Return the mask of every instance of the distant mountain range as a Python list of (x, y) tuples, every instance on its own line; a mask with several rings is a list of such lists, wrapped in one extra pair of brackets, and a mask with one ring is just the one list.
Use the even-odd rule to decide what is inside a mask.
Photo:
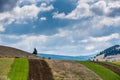
[(84, 60), (82, 61), (90, 59), (92, 57), (96, 55), (83, 56), (65, 56), (59, 55), (47, 54), (40, 53), (40, 54), (37, 55), (44, 58), (49, 58), (55, 60)]
[(93, 58), (90, 60), (101, 61), (120, 61), (120, 45), (115, 45), (102, 51)]

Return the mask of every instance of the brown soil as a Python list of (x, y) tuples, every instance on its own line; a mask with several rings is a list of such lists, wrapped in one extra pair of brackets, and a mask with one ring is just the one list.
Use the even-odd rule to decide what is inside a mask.
[(120, 76), (120, 68), (111, 64), (109, 64), (101, 62), (94, 62), (101, 65), (111, 70)]
[(29, 79), (27, 80), (53, 80), (53, 78), (51, 70), (46, 62), (46, 61), (38, 59), (29, 59)]
[(54, 79), (57, 80), (102, 80), (97, 74), (87, 68), (83, 65), (79, 63), (72, 61), (66, 61), (52, 60), (46, 60), (51, 68), (51, 69), (53, 73)]

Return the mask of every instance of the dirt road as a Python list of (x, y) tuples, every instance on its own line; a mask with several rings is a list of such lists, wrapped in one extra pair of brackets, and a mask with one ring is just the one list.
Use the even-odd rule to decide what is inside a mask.
[(29, 59), (29, 76), (28, 80), (53, 80), (53, 78), (51, 70), (46, 62), (47, 61), (36, 59)]

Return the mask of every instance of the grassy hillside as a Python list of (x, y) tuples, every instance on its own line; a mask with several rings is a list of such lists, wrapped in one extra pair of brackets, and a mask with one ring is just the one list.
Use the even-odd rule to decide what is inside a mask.
[(84, 65), (96, 73), (100, 76), (102, 76), (100, 77), (104, 80), (120, 80), (120, 76), (116, 74), (110, 70), (102, 66), (92, 62), (79, 62), (79, 63)]
[(107, 68), (108, 69), (109, 69), (120, 76), (120, 67), (117, 66), (111, 63), (107, 62), (93, 62), (96, 63)]
[(15, 59), (13, 65), (12, 63), (12, 68), (9, 74), (9, 76), (10, 80), (27, 80), (28, 78), (28, 68), (29, 70), (28, 60), (27, 59), (19, 58), (20, 59)]

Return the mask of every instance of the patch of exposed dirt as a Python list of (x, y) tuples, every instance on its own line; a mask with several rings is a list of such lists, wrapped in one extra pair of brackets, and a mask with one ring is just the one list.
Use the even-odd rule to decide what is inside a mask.
[(120, 68), (111, 64), (112, 65), (101, 62), (94, 62), (105, 67), (111, 70), (120, 76)]
[(46, 60), (51, 68), (53, 73), (54, 79), (57, 80), (102, 80), (99, 76), (92, 71), (87, 68), (83, 65), (76, 62), (70, 61), (66, 61), (52, 60)]
[(53, 78), (51, 70), (46, 62), (46, 61), (38, 59), (29, 59), (29, 79), (27, 80), (53, 80)]

